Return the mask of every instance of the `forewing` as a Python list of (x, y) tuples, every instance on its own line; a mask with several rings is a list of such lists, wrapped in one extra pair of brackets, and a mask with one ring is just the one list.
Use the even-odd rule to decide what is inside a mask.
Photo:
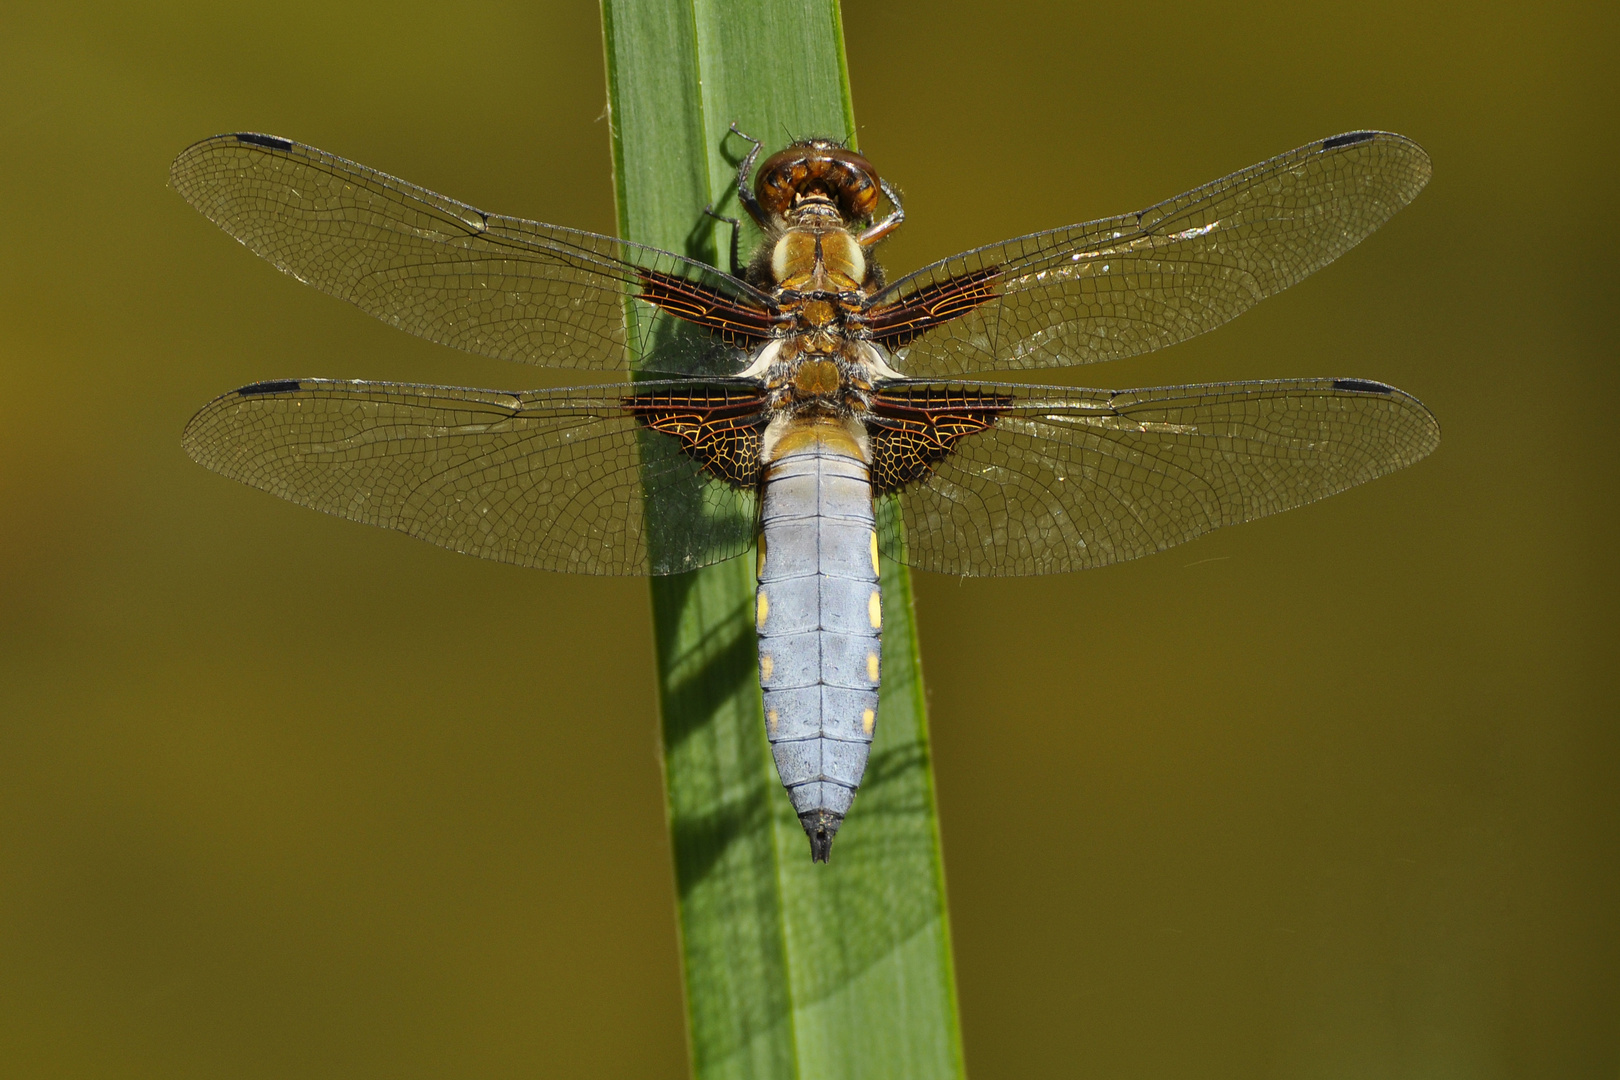
[[(1439, 425), (1419, 400), (1384, 384), (1354, 379), (1305, 379), (1114, 391), (985, 384), (967, 386), (902, 382), (880, 391), (874, 410), (905, 419), (898, 448), (914, 460), (918, 411), (935, 408), (937, 443), (949, 444), (925, 474), (882, 497), (897, 504), (905, 538), (892, 530), (883, 539), (885, 552), (918, 568), (964, 576), (1041, 574), (1097, 567), (1161, 551), (1221, 526), (1249, 521), (1311, 502), (1414, 463), (1439, 445)], [(873, 428), (874, 476), (889, 451), (885, 432)]]
[[(214, 471), (302, 505), (348, 519), (396, 529), (457, 552), (548, 570), (598, 574), (663, 574), (691, 569), (741, 554), (754, 542), (755, 490), (719, 481), (681, 448), (679, 440), (647, 426), (649, 413), (655, 418), (705, 392), (686, 380), (509, 393), (445, 387), (305, 379), (254, 384), (215, 399), (192, 419), (182, 439), (189, 456)], [(647, 520), (655, 514), (659, 526), (651, 536)], [(654, 403), (638, 410), (632, 401)]]
[[(183, 151), (171, 166), (170, 183), (187, 201), (240, 242), (287, 273), (388, 323), (430, 340), (491, 357), (560, 368), (626, 371), (634, 353), (641, 369), (721, 375), (739, 371), (750, 333), (767, 324), (758, 295), (744, 283), (701, 263), (597, 234), (491, 214), (314, 148), (270, 136), (231, 133), (204, 140)], [(675, 319), (707, 312), (713, 334), (674, 333)], [(678, 295), (685, 310), (670, 314), (658, 302)]]
[(1077, 365), (1131, 356), (1163, 347), (1219, 326), (1269, 295), (1289, 287), (1349, 250), (1413, 199), (1430, 178), (1430, 159), (1420, 146), (1403, 136), (1379, 132), (1358, 132), (1312, 143), (1142, 211), (1032, 235), (963, 253), (900, 279), (874, 298), (870, 315), (878, 341), (900, 351), (893, 366), (910, 377), (948, 377), (981, 370), (1008, 370)]

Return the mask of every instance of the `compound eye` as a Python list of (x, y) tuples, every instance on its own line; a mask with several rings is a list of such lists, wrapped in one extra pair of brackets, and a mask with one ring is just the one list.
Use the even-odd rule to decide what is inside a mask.
[(756, 176), (756, 198), (768, 213), (781, 216), (791, 207), (795, 195), (808, 175), (806, 157), (803, 149), (791, 147), (771, 156), (760, 166)]
[(867, 171), (851, 170), (848, 181), (839, 187), (839, 200), (846, 217), (852, 219), (869, 220), (873, 217), (877, 207), (879, 190), (874, 173)]
[(837, 201), (845, 220), (870, 220), (876, 210), (880, 191), (876, 171), (864, 157), (841, 147), (834, 147), (823, 151), (822, 166), (824, 180), (830, 193)]

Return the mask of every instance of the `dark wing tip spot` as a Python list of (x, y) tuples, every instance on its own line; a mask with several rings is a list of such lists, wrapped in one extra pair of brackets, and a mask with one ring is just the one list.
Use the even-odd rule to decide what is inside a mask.
[(246, 397), (257, 396), (296, 391), (300, 388), (301, 382), (295, 379), (287, 380), (272, 380), (255, 383), (239, 388), (236, 392), (238, 396)]
[(1332, 384), (1334, 389), (1358, 392), (1384, 394), (1390, 394), (1395, 392), (1395, 388), (1377, 381), (1349, 378), (1334, 379)]
[(285, 151), (292, 149), (294, 143), (288, 139), (254, 133), (238, 133), (234, 136), (239, 142), (266, 148)]
[(1360, 143), (1372, 140), (1379, 133), (1372, 131), (1359, 131), (1344, 134), (1324, 140), (1321, 146), (1322, 150), (1328, 150)]

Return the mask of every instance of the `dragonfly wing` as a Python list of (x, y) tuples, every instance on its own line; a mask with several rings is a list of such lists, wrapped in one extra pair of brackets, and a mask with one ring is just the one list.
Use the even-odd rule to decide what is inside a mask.
[[(742, 554), (754, 541), (756, 491), (745, 475), (723, 480), (684, 447), (725, 438), (698, 430), (710, 413), (733, 417), (758, 396), (750, 387), (705, 387), (685, 380), (511, 393), (445, 387), (306, 379), (254, 384), (221, 396), (195, 415), (182, 437), (187, 453), (207, 468), (297, 503), (345, 518), (398, 530), (455, 551), (547, 570), (600, 574), (663, 574), (688, 570)], [(647, 528), (650, 517), (659, 521), (655, 536)]]
[(1158, 349), (1219, 326), (1269, 295), (1285, 289), (1348, 251), (1413, 199), (1431, 177), (1430, 160), (1421, 147), (1401, 135), (1359, 131), (1313, 143), (1136, 213), (1040, 233), (963, 253), (901, 278), (874, 298), (868, 316), (876, 340), (896, 351), (895, 368), (910, 377), (951, 377), (977, 371), (1071, 366), (1126, 357)]
[[(770, 325), (760, 296), (747, 285), (705, 264), (601, 235), (486, 212), (320, 150), (273, 136), (233, 133), (204, 140), (183, 151), (171, 166), (170, 184), (210, 220), (283, 271), (413, 335), (482, 355), (551, 367), (625, 371), (637, 356), (639, 369), (722, 376), (740, 371), (753, 338)], [(742, 326), (742, 333), (676, 333), (678, 317), (664, 308), (671, 295), (710, 315), (710, 327)]]
[(892, 383), (877, 394), (872, 440), (877, 487), (904, 531), (891, 529), (882, 541), (887, 553), (918, 568), (964, 576), (1041, 574), (1097, 567), (1161, 551), (1221, 526), (1252, 520), (1311, 502), (1416, 462), (1438, 446), (1439, 425), (1419, 400), (1384, 384), (1355, 379), (1301, 379), (1116, 391), (987, 384)]

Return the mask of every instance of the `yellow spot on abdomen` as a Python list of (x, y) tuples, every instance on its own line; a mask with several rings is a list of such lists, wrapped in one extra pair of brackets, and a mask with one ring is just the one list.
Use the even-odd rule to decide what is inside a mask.
[(762, 576), (766, 561), (766, 541), (763, 534), (759, 536), (758, 549), (756, 577)]
[(772, 676), (774, 668), (774, 662), (773, 657), (768, 654), (761, 654), (759, 660), (761, 681), (769, 681)]
[[(875, 589), (870, 596), (868, 608), (870, 625), (874, 629), (881, 629), (881, 606), (880, 593)], [(760, 619), (762, 625), (764, 617), (762, 605)], [(761, 604), (763, 605), (765, 599), (761, 593)]]
[(875, 683), (879, 678), (879, 673), (880, 667), (878, 654), (875, 652), (869, 652), (867, 659), (867, 671), (869, 680)]
[(777, 733), (779, 723), (777, 710), (772, 709), (767, 711), (767, 721), (768, 733), (773, 735)]
[(879, 574), (879, 562), (878, 543), (876, 534), (874, 530), (870, 535), (870, 547), (872, 563), (875, 575)]
[(762, 589), (758, 592), (756, 617), (758, 629), (763, 630), (768, 616), (769, 604), (766, 592)]
[(871, 736), (874, 730), (875, 724), (875, 711), (869, 708), (862, 711), (862, 727), (864, 734)]

